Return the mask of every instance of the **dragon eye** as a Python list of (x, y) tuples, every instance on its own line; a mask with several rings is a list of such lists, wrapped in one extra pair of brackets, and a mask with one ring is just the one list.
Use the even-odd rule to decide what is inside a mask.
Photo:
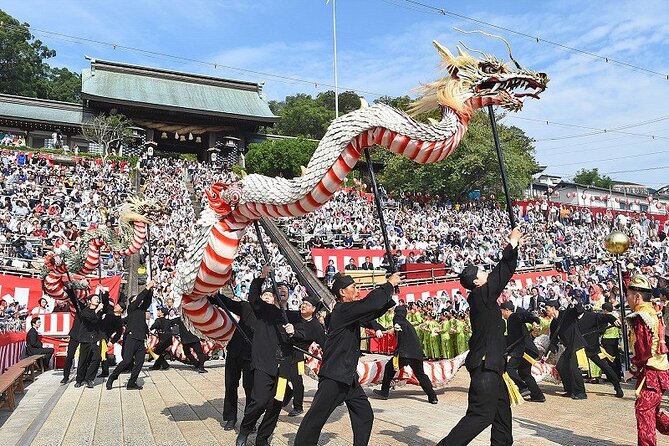
[(481, 66), (481, 69), (484, 73), (488, 74), (492, 74), (496, 72), (496, 71), (495, 67), (489, 64), (485, 64)]

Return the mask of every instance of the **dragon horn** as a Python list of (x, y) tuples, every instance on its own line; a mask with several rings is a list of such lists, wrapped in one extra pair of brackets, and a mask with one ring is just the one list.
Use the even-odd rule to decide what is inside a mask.
[(463, 57), (471, 57), (466, 51), (462, 50), (463, 49), (459, 46), (456, 46), (457, 50), (458, 56)]
[(453, 64), (455, 60), (455, 58), (448, 48), (447, 48), (443, 46), (435, 40), (435, 41), (432, 42), (435, 47), (439, 53), (441, 57), (445, 60), (447, 64)]
[(508, 52), (510, 58), (518, 69), (524, 68), (516, 61), (512, 55), (511, 47), (508, 41), (502, 37), (497, 35), (488, 33), (480, 30), (466, 31), (456, 28), (453, 29), (464, 34), (480, 34), (490, 38), (501, 40), (506, 45)]

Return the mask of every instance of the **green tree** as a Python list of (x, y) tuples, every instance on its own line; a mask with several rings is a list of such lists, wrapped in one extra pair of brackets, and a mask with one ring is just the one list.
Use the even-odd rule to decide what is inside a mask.
[(321, 139), (334, 117), (334, 112), (328, 109), (320, 103), (307, 94), (299, 94), (286, 97), (282, 103), (273, 103), (274, 112), (279, 114), (281, 118), (272, 131), (272, 133), (282, 135), (306, 138)]
[(133, 124), (124, 115), (120, 114), (108, 115), (98, 114), (81, 125), (82, 135), (88, 141), (98, 144), (102, 147), (102, 158), (105, 159), (110, 155), (112, 150), (118, 150), (121, 146), (125, 146), (132, 142), (132, 132), (130, 128)]
[[(342, 115), (350, 112), (359, 109), (361, 105), (360, 97), (354, 91), (346, 91), (339, 94), (339, 113)], [(335, 110), (334, 91), (329, 91), (319, 93), (315, 100), (329, 110), (334, 112)]]
[[(479, 189), (483, 194), (495, 194), (498, 198), (503, 199), (503, 192), (497, 158), (489, 123), (485, 113), (477, 112), (470, 121), (467, 133), (452, 155), (440, 162), (426, 165), (420, 165), (400, 156), (391, 156), (386, 159), (386, 164), (379, 180), (390, 192), (409, 191), (443, 195), (457, 201), (466, 200), (468, 192)], [(527, 137), (520, 129), (499, 124), (498, 128), (506, 166), (510, 192), (513, 197), (519, 197), (524, 189), (531, 180), (531, 176), (539, 170), (534, 155), (534, 149), (531, 138)]]
[(604, 188), (609, 188), (613, 186), (613, 179), (609, 176), (600, 174), (598, 168), (594, 168), (592, 169), (581, 169), (574, 175), (573, 179), (574, 183), (599, 187)]
[(249, 173), (257, 173), (273, 177), (280, 176), (287, 178), (292, 178), (301, 175), (301, 166), (307, 166), (317, 146), (317, 142), (298, 138), (294, 139), (273, 140), (268, 139), (260, 143), (250, 144), (248, 152), (246, 156), (245, 163)]
[(81, 85), (78, 75), (69, 71), (65, 68), (53, 69), (44, 61), (55, 56), (56, 52), (50, 49), (30, 33), (29, 24), (20, 22), (0, 9), (0, 75), (0, 92), (7, 94), (71, 101), (79, 100)]

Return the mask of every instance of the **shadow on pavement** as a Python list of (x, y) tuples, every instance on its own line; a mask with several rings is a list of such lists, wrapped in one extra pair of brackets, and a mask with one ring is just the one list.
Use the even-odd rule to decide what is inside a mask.
[(560, 445), (572, 445), (585, 446), (589, 445), (606, 446), (622, 446), (620, 443), (609, 440), (605, 440), (598, 438), (581, 435), (579, 435), (568, 429), (558, 427), (553, 425), (549, 425), (528, 420), (514, 418), (514, 419), (522, 428), (535, 431), (537, 436), (553, 442)]

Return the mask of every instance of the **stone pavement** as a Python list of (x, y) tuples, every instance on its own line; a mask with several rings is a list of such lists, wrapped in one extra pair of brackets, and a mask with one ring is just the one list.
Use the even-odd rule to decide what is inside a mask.
[[(223, 361), (213, 361), (208, 364), (209, 374), (199, 374), (189, 367), (177, 365), (166, 371), (148, 371), (146, 366), (139, 377), (144, 386), (143, 391), (126, 391), (122, 386), (129, 375), (122, 375), (112, 391), (106, 391), (98, 378), (95, 389), (74, 388), (73, 383), (64, 386), (58, 385), (62, 372), (47, 372), (27, 387), (14, 412), (0, 412), (0, 436), (2, 446), (19, 445), (162, 445), (232, 445), (237, 434), (222, 430), (224, 372)], [(576, 401), (556, 395), (562, 388), (548, 384), (541, 384), (548, 397), (547, 403), (526, 403), (514, 409), (514, 444), (522, 446), (575, 445), (621, 446), (635, 444), (635, 421), (633, 415), (633, 390), (628, 385), (624, 400), (614, 398), (609, 384), (588, 385), (589, 399), (584, 401)], [(371, 445), (433, 445), (451, 429), (465, 412), (467, 400), (468, 374), (463, 368), (451, 384), (439, 393), (440, 403), (436, 406), (429, 405), (419, 388), (410, 386), (395, 390), (388, 401), (371, 399), (375, 415)], [(353, 443), (349, 420), (345, 407), (338, 407), (323, 431), (320, 444), (331, 446), (349, 445)], [(272, 441), (272, 445), (291, 445), (302, 417), (290, 418), (283, 412)], [(315, 381), (305, 377), (307, 408), (317, 387)], [(489, 429), (474, 440), (473, 445), (489, 445)], [(664, 397), (664, 409), (669, 410), (669, 399)], [(244, 400), (242, 391), (239, 416), (240, 420)]]

